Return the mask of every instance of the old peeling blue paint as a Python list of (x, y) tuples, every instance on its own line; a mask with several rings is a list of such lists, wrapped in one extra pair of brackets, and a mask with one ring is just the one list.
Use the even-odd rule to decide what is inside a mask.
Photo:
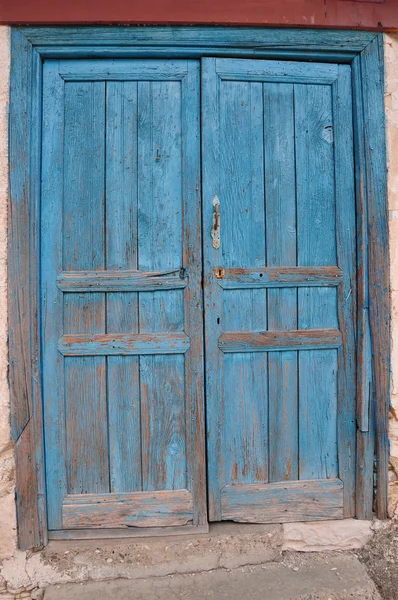
[[(134, 399), (141, 393), (140, 356), (61, 357), (57, 347), (66, 323), (73, 325), (73, 311), (62, 317), (63, 297), (82, 292), (74, 307), (82, 312), (72, 333), (103, 331), (105, 320), (116, 334), (137, 335), (138, 294), (147, 290), (152, 297), (172, 289), (176, 308), (164, 321), (178, 334), (184, 297), (184, 328), (192, 347), (183, 356), (149, 357), (150, 361), (167, 361), (174, 372), (185, 371), (185, 402), (186, 468), (179, 468), (184, 450), (173, 424), (183, 427), (178, 411), (181, 406), (181, 379), (166, 387), (146, 414), (146, 424), (158, 414), (172, 427), (161, 433), (156, 426), (150, 434), (159, 435), (159, 449), (147, 446), (150, 457), (164, 466), (165, 479), (192, 488), (192, 520), (198, 524), (206, 522), (201, 321), (201, 248), (197, 214), (200, 210), (199, 103), (199, 67), (196, 61), (180, 59), (229, 55), (238, 58), (242, 67), (238, 78), (226, 62), (226, 77), (235, 88), (230, 97), (222, 91), (236, 113), (223, 116), (223, 126), (249, 125), (242, 137), (250, 149), (238, 169), (240, 175), (253, 169), (254, 197), (261, 197), (262, 168), (266, 188), (265, 223), (266, 243), (258, 229), (262, 207), (253, 207), (252, 246), (235, 262), (231, 253), (224, 277), (214, 285), (214, 270), (223, 267), (222, 261), (206, 258), (205, 279), (221, 309), (208, 329), (208, 339), (219, 339), (223, 331), (290, 330), (298, 319), (322, 323), (325, 315), (320, 306), (301, 315), (280, 308), (294, 302), (295, 285), (285, 271), (275, 286), (266, 269), (298, 264), (293, 242), (298, 230), (289, 197), (299, 194), (289, 133), (295, 126), (292, 101), (297, 85), (332, 86), (334, 127), (323, 127), (320, 149), (335, 144), (336, 217), (344, 202), (345, 174), (351, 196), (351, 131), (345, 125), (351, 80), (353, 85), (358, 223), (362, 223), (358, 239), (358, 273), (364, 288), (359, 307), (370, 332), (364, 338), (365, 362), (358, 367), (367, 392), (358, 394), (357, 516), (369, 518), (372, 513), (374, 436), (377, 428), (378, 515), (386, 515), (388, 400), (389, 396), (388, 259), (382, 64), (382, 38), (369, 32), (204, 27), (14, 28), (12, 36), (10, 147), (11, 163), (10, 210), (10, 381), (18, 471), (17, 500), (20, 545), (24, 548), (40, 545), (46, 538), (41, 430), (41, 393), (45, 398), (44, 427), (47, 452), (47, 504), (50, 528), (62, 527), (62, 500), (68, 497), (68, 468), (72, 489), (107, 489), (129, 494), (158, 483), (156, 471), (140, 467), (142, 447), (136, 433), (142, 421)], [(299, 409), (292, 383), (280, 392), (279, 381), (289, 381), (297, 370), (297, 351), (287, 350), (269, 353), (268, 363), (260, 356), (230, 354), (229, 376), (235, 386), (234, 365), (247, 382), (229, 402), (238, 409), (229, 415), (230, 436), (226, 447), (220, 413), (212, 412), (211, 426), (219, 436), (210, 440), (210, 481), (232, 470), (234, 489), (239, 479), (249, 485), (254, 472), (245, 469), (246, 455), (257, 465), (256, 481), (295, 480), (300, 474), (297, 420), (285, 421), (285, 410)], [(158, 268), (173, 275), (158, 293), (158, 271), (137, 281), (132, 273), (144, 270), (137, 262), (138, 234), (131, 245), (130, 233), (138, 221), (138, 170), (139, 89), (162, 86), (154, 75), (153, 62), (162, 62), (163, 93), (174, 84), (170, 63), (182, 74), (182, 146), (183, 264)], [(71, 221), (91, 221), (77, 201), (77, 189), (86, 199), (86, 207), (97, 207), (95, 200), (103, 186), (110, 203), (105, 225), (118, 233), (104, 242), (102, 213), (93, 214), (92, 243), (81, 240), (91, 258), (84, 268), (71, 253), (76, 270), (86, 273), (89, 280), (74, 282), (75, 291), (65, 295), (59, 275), (71, 273), (62, 259), (64, 208), (69, 206)], [(344, 332), (345, 348), (351, 348), (347, 369), (341, 369), (345, 355), (338, 349), (338, 388), (344, 390), (336, 422), (348, 408), (346, 425), (340, 428), (337, 447), (339, 467), (344, 474), (344, 514), (352, 514), (354, 449), (352, 411), (352, 330)], [(338, 282), (319, 265), (311, 275), (308, 288), (299, 281), (300, 292), (323, 293), (331, 299), (337, 288), (346, 290), (338, 298), (338, 327), (352, 312), (352, 288), (347, 289), (353, 239), (343, 235), (337, 248)], [(67, 413), (79, 419), (77, 433), (98, 420), (98, 413), (109, 420), (109, 452), (93, 456), (92, 473), (83, 465), (66, 463), (80, 452), (102, 444), (107, 432), (100, 423), (98, 440), (91, 437), (71, 450), (64, 424)], [(204, 67), (204, 141), (217, 134), (229, 145), (228, 132), (218, 130), (216, 89), (208, 75), (212, 59)], [(73, 106), (82, 106), (82, 114), (75, 114), (75, 127), (80, 119), (81, 141), (76, 133), (71, 148), (77, 156), (96, 156), (91, 172), (84, 160), (74, 168), (72, 156), (64, 155), (64, 114), (73, 115)], [(204, 159), (205, 203), (216, 193), (218, 149), (214, 147)], [(283, 62), (265, 69), (275, 77), (270, 82), (256, 58), (300, 61), (315, 60), (348, 65), (294, 65), (285, 79)], [(207, 377), (215, 394), (224, 394), (225, 382), (220, 376), (223, 352), (211, 354)], [(67, 382), (87, 391), (65, 402), (63, 361), (82, 361)], [(211, 485), (210, 516), (222, 518), (220, 488)], [(110, 279), (104, 282), (100, 274), (107, 269), (128, 274), (112, 292)], [(261, 394), (269, 406), (241, 406), (247, 392)], [(68, 169), (76, 186), (70, 198), (63, 198), (63, 179)], [(146, 60), (123, 62), (122, 70), (108, 58), (135, 58), (153, 61), (142, 86)], [(254, 152), (260, 137), (254, 123), (269, 123), (259, 155)], [(263, 115), (248, 115), (247, 106), (258, 101), (261, 86)], [(42, 183), (42, 248), (39, 268), (40, 179)], [(247, 380), (247, 376), (268, 367), (268, 378)], [(247, 104), (240, 109), (238, 84), (244, 85)], [(86, 399), (91, 397), (96, 415), (83, 412)], [(169, 402), (175, 412), (168, 422), (162, 411)], [(226, 467), (217, 464), (216, 457), (227, 449)], [(268, 420), (281, 435), (268, 439)], [(245, 75), (242, 59), (249, 57), (253, 70)], [(223, 181), (241, 203), (234, 181)], [(99, 176), (104, 155), (107, 166), (104, 185)], [(106, 315), (100, 308), (106, 291), (110, 301)], [(107, 57), (102, 66), (83, 60), (87, 58)], [(182, 286), (175, 273), (188, 265)], [(165, 158), (156, 146), (153, 159), (159, 164)], [(35, 460), (26, 464), (25, 456), (34, 448)], [(37, 297), (39, 269), (42, 276), (41, 298)], [(283, 190), (276, 185), (283, 165)], [(106, 363), (109, 390), (102, 385)], [(257, 415), (260, 429), (253, 428), (252, 415)], [(106, 144), (97, 133), (106, 128)], [(316, 440), (329, 440), (322, 429)], [(74, 89), (65, 103), (65, 88)], [(40, 135), (42, 103), (44, 136)], [(158, 61), (159, 56), (172, 58), (174, 62)], [(204, 234), (206, 240), (208, 219), (205, 215)], [(103, 283), (96, 293), (89, 287)], [(276, 158), (266, 163), (271, 150)], [(285, 133), (275, 137), (274, 127)], [(245, 224), (245, 214), (235, 215)], [(137, 468), (131, 470), (126, 455)], [(316, 381), (321, 394), (324, 382)], [(33, 507), (32, 492), (39, 499)], [(69, 64), (68, 58), (84, 59)], [(254, 308), (263, 301), (261, 313)], [(218, 169), (225, 180), (228, 172)], [(246, 442), (256, 439), (255, 448)]]
[[(207, 404), (210, 519), (233, 519), (220, 491), (226, 487), (244, 495), (247, 485), (259, 484), (256, 503), (268, 499), (267, 483), (275, 481), (327, 480), (340, 477), (344, 485), (344, 515), (354, 515), (354, 469), (351, 454), (355, 446), (355, 373), (353, 369), (356, 285), (355, 276), (355, 209), (350, 74), (348, 66), (217, 59), (203, 59), (203, 126), (204, 222), (207, 383)], [(266, 269), (279, 267), (298, 278), (298, 288), (273, 289)], [(220, 202), (220, 250), (212, 247), (210, 235), (213, 208), (210, 199), (217, 194)], [(303, 268), (313, 273), (330, 272), (341, 275), (337, 282), (330, 277), (306, 288)], [(256, 504), (247, 498), (241, 520), (256, 520)], [(284, 497), (282, 490), (279, 509), (282, 520)], [(288, 485), (284, 493), (286, 502), (290, 502)], [(263, 276), (265, 284), (253, 285)]]
[[(139, 494), (151, 491), (189, 490), (189, 497), (194, 499), (186, 509), (183, 517), (166, 502), (167, 521), (159, 514), (158, 526), (204, 521), (205, 508), (197, 482), (205, 478), (191, 475), (204, 469), (204, 451), (198, 458), (195, 448), (204, 444), (203, 428), (191, 428), (191, 410), (199, 423), (204, 410), (201, 390), (203, 342), (196, 321), (201, 322), (200, 293), (201, 236), (187, 236), (184, 228), (190, 221), (199, 223), (200, 207), (197, 189), (199, 178), (199, 63), (191, 61), (84, 61), (77, 63), (51, 60), (44, 64), (42, 251), (42, 281), (44, 408), (49, 529), (73, 527), (64, 514), (63, 499), (69, 495), (138, 493), (130, 521), (139, 524)], [(81, 527), (95, 526), (88, 506), (85, 518), (81, 509)], [(118, 511), (107, 520), (108, 526), (122, 526)], [(141, 525), (149, 523), (144, 510)], [(183, 193), (194, 199), (188, 204)], [(187, 300), (196, 295), (196, 303)]]

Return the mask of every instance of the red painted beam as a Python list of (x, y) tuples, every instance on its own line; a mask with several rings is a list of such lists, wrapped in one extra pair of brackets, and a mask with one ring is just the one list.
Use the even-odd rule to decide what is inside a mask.
[(199, 0), (31, 0), (0, 0), (0, 24), (165, 24), (209, 24), (312, 27), (369, 29), (376, 30), (398, 30), (398, 0)]

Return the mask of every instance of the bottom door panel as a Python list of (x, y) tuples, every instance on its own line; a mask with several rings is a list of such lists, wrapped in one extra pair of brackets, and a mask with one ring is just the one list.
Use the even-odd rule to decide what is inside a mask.
[(235, 485), (225, 486), (221, 491), (222, 515), (223, 519), (241, 522), (259, 522), (278, 523), (296, 521), (312, 521), (328, 519), (340, 519), (344, 517), (343, 506), (343, 485), (341, 480), (337, 479), (311, 480), (294, 481), (261, 485)]

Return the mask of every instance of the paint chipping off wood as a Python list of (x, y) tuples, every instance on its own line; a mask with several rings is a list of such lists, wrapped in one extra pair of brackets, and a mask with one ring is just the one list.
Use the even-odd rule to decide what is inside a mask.
[(71, 529), (91, 527), (96, 528), (149, 527), (170, 526), (182, 526), (192, 522), (193, 515), (192, 494), (186, 490), (167, 491), (87, 495), (70, 495), (65, 498), (62, 505), (62, 528)]
[(265, 485), (237, 485), (224, 487), (221, 492), (223, 511), (223, 519), (249, 523), (253, 522), (274, 523), (282, 522), (327, 520), (331, 518), (343, 519), (343, 484), (338, 478), (329, 480), (303, 481), (294, 481), (283, 483), (272, 483)]
[[(203, 352), (198, 333), (202, 330), (194, 311), (189, 312), (190, 306), (200, 306), (200, 293), (197, 291), (200, 282), (200, 221), (196, 218), (200, 211), (199, 165), (198, 165), (198, 129), (191, 115), (198, 114), (198, 102), (194, 93), (186, 106), (177, 92), (179, 86), (187, 93), (198, 89), (198, 67), (194, 61), (183, 61), (175, 82), (166, 68), (161, 73), (167, 78), (162, 82), (153, 80), (154, 71), (151, 71), (151, 81), (142, 82), (130, 74), (130, 80), (123, 83), (119, 69), (115, 81), (109, 73), (110, 64), (105, 71), (90, 72), (96, 81), (87, 83), (89, 73), (80, 68), (76, 60), (70, 75), (67, 73), (67, 61), (64, 62), (65, 77), (57, 87), (55, 78), (50, 83), (53, 107), (47, 102), (46, 109), (52, 117), (43, 121), (50, 147), (56, 138), (57, 118), (62, 119), (62, 111), (57, 112), (55, 103), (64, 101), (62, 85), (74, 87), (77, 98), (69, 96), (69, 110), (74, 103), (83, 105), (85, 112), (96, 108), (94, 130), (85, 139), (95, 139), (96, 153), (105, 153), (106, 160), (109, 160), (109, 175), (104, 185), (95, 173), (87, 173), (85, 178), (93, 195), (88, 199), (96, 208), (104, 201), (104, 192), (96, 194), (103, 185), (107, 188), (105, 196), (110, 200), (106, 208), (108, 227), (121, 233), (110, 238), (108, 247), (102, 242), (101, 209), (93, 219), (98, 217), (97, 225), (91, 226), (92, 239), (85, 247), (90, 260), (86, 264), (77, 264), (76, 240), (70, 237), (70, 264), (56, 264), (51, 285), (57, 281), (63, 292), (55, 284), (51, 294), (47, 287), (43, 295), (45, 309), (55, 301), (56, 310), (60, 307), (59, 299), (64, 295), (69, 331), (57, 331), (50, 353), (57, 364), (60, 360), (68, 361), (70, 383), (74, 378), (74, 361), (81, 361), (85, 371), (78, 380), (82, 393), (65, 406), (72, 416), (71, 424), (84, 426), (84, 418), (90, 417), (84, 406), (91, 385), (97, 403), (95, 409), (104, 415), (101, 424), (108, 418), (110, 428), (109, 464), (104, 452), (107, 442), (105, 430), (99, 429), (96, 439), (86, 439), (88, 446), (99, 447), (90, 464), (93, 476), (89, 484), (102, 495), (115, 491), (128, 494), (151, 492), (158, 485), (158, 491), (174, 493), (185, 487), (193, 488), (192, 516), (187, 516), (190, 523), (206, 522), (205, 471), (203, 463), (186, 463), (184, 455), (204, 456), (203, 397), (201, 387), (201, 362)], [(290, 445), (287, 442), (287, 424), (292, 422), (290, 409), (284, 401), (289, 390), (289, 381), (297, 369), (297, 349), (288, 344), (267, 354), (270, 348), (255, 342), (259, 352), (246, 345), (246, 352), (221, 352), (212, 360), (213, 374), (209, 376), (212, 389), (223, 395), (225, 385), (219, 380), (220, 357), (225, 359), (230, 378), (238, 374), (235, 384), (236, 398), (244, 398), (258, 390), (255, 375), (270, 362), (274, 365), (269, 382), (264, 380), (260, 391), (264, 398), (271, 388), (271, 401), (279, 381), (283, 381), (282, 413), (273, 415), (285, 437), (279, 449), (284, 459), (280, 461), (276, 471), (267, 472), (270, 458), (276, 450), (263, 435), (258, 423), (267, 423), (269, 415), (253, 406), (242, 408), (241, 402), (236, 403), (234, 415), (241, 417), (229, 423), (237, 442), (229, 460), (210, 465), (209, 472), (217, 472), (225, 484), (253, 485), (252, 481), (267, 486), (267, 482), (297, 478), (299, 466), (302, 474), (315, 473), (320, 478), (324, 472), (336, 480), (336, 443), (347, 449), (339, 462), (344, 472), (344, 491), (346, 515), (352, 511), (352, 462), (344, 463), (344, 457), (352, 456), (352, 442), (346, 440), (353, 420), (347, 420), (348, 423), (335, 440), (336, 424), (332, 413), (335, 401), (336, 372), (338, 372), (340, 390), (343, 384), (348, 402), (353, 388), (348, 369), (342, 379), (341, 366), (345, 363), (352, 333), (340, 322), (356, 309), (351, 305), (356, 294), (346, 275), (352, 267), (348, 264), (351, 240), (347, 238), (335, 252), (332, 246), (321, 249), (309, 246), (309, 259), (303, 257), (302, 248), (293, 242), (291, 249), (286, 240), (294, 240), (294, 236), (307, 235), (300, 214), (296, 224), (293, 214), (286, 231), (281, 229), (281, 236), (285, 235), (287, 256), (272, 256), (270, 249), (263, 247), (265, 236), (257, 227), (262, 218), (263, 149), (256, 153), (253, 150), (258, 141), (256, 124), (262, 123), (266, 99), (275, 92), (277, 99), (272, 105), (276, 114), (270, 116), (277, 120), (278, 110), (287, 129), (289, 125), (288, 116), (296, 118), (304, 126), (301, 132), (298, 128), (295, 152), (302, 141), (305, 149), (305, 121), (299, 113), (291, 114), (290, 99), (295, 95), (296, 112), (299, 103), (300, 90), (294, 90), (294, 78), (302, 77), (306, 71), (290, 71), (291, 82), (270, 81), (272, 74), (266, 72), (263, 79), (255, 72), (249, 82), (243, 72), (234, 82), (230, 72), (226, 71), (225, 85), (230, 85), (231, 94), (223, 93), (237, 117), (235, 121), (225, 112), (221, 119), (223, 126), (229, 123), (228, 138), (239, 146), (239, 125), (244, 131), (244, 144), (252, 144), (252, 165), (239, 165), (232, 143), (229, 158), (236, 161), (234, 175), (226, 186), (228, 192), (235, 197), (243, 213), (235, 216), (243, 227), (237, 227), (232, 242), (244, 242), (246, 234), (254, 242), (252, 247), (241, 245), (242, 256), (234, 259), (224, 244), (223, 259), (212, 257), (211, 271), (226, 267), (225, 277), (219, 280), (206, 275), (206, 286), (218, 286), (214, 297), (220, 308), (208, 330), (218, 343), (226, 332), (245, 339), (246, 332), (264, 341), (263, 332), (286, 336), (286, 331), (337, 331), (338, 352), (332, 346), (316, 350), (314, 346), (302, 352), (308, 352), (306, 359), (313, 369), (314, 377), (312, 379), (320, 394), (324, 382), (316, 379), (316, 369), (322, 370), (324, 364), (332, 365), (328, 379), (328, 400), (313, 413), (303, 404), (300, 419), (308, 423), (309, 431), (314, 419), (325, 426), (310, 443), (326, 443), (330, 450), (328, 457), (321, 456), (318, 462), (309, 460), (312, 445), (289, 435)], [(10, 238), (16, 242), (17, 253), (10, 254), (10, 272), (22, 281), (17, 294), (13, 288), (10, 302), (17, 299), (18, 309), (10, 311), (10, 326), (14, 335), (11, 345), (11, 384), (16, 399), (13, 416), (14, 434), (16, 439), (21, 431), (25, 433), (17, 442), (19, 526), (21, 531), (21, 546), (27, 547), (40, 545), (46, 537), (43, 535), (43, 523), (45, 519), (41, 494), (39, 502), (39, 515), (35, 507), (37, 490), (44, 489), (40, 479), (43, 463), (40, 457), (40, 445), (33, 433), (41, 430), (39, 410), (31, 427), (30, 417), (32, 400), (40, 407), (37, 334), (30, 335), (30, 324), (34, 327), (37, 318), (35, 288), (30, 296), (27, 273), (34, 278), (38, 268), (33, 257), (31, 270), (22, 264), (23, 260), (38, 249), (33, 246), (39, 238), (37, 224), (40, 221), (33, 218), (33, 235), (21, 236), (29, 229), (28, 214), (35, 215), (36, 190), (33, 176), (30, 186), (25, 179), (12, 183), (14, 191), (24, 189), (25, 195), (14, 194), (11, 215), (17, 217), (10, 228)], [(375, 387), (367, 387), (368, 375), (365, 368), (359, 389), (370, 392), (361, 394), (358, 442), (359, 461), (357, 482), (359, 504), (365, 508), (357, 508), (358, 516), (369, 516), (369, 498), (371, 497), (373, 454), (372, 454), (372, 439), (367, 434), (373, 428), (370, 411), (367, 408), (375, 389), (378, 397), (377, 427), (379, 432), (378, 461), (377, 461), (379, 482), (386, 478), (386, 401), (388, 399), (388, 375), (382, 358), (388, 356), (388, 342), (384, 338), (376, 352)], [(192, 343), (180, 356), (120, 356), (117, 348), (117, 355), (107, 357), (99, 355), (86, 357), (69, 356), (63, 360), (56, 344), (62, 336), (101, 336), (101, 344), (111, 341), (106, 336), (127, 336), (128, 354), (131, 354), (131, 342), (135, 335), (153, 335), (154, 330), (164, 336), (179, 336), (183, 330)], [(368, 187), (369, 198), (374, 203), (383, 198), (383, 180), (374, 176), (377, 172), (383, 172), (382, 152), (378, 152), (376, 159), (370, 150), (383, 144), (380, 130), (374, 127), (373, 108), (380, 110), (375, 98), (380, 96), (380, 78), (377, 80), (380, 50), (375, 41), (362, 58), (362, 70), (367, 73), (363, 87), (365, 115), (361, 119), (367, 121), (370, 143), (364, 148), (364, 160), (370, 161), (369, 181), (358, 177), (360, 184)], [(162, 140), (156, 140), (152, 147), (147, 138), (140, 136), (139, 121), (136, 118), (140, 106), (148, 106), (143, 103), (146, 93), (157, 112), (162, 94), (166, 94), (166, 106), (180, 103), (182, 119), (190, 138), (183, 141), (181, 157), (191, 156), (193, 151), (196, 157), (192, 163), (185, 159), (182, 171), (187, 176), (182, 184), (184, 202), (178, 207), (178, 198), (173, 194), (167, 195), (167, 181), (178, 180), (181, 174), (172, 150), (178, 147), (179, 124), (171, 112), (162, 124)], [(297, 55), (289, 57), (297, 61), (300, 40), (314, 56), (320, 52), (318, 38), (329, 35), (329, 45), (322, 44), (322, 51), (330, 47), (336, 56), (346, 61), (353, 56), (353, 46), (356, 42), (361, 50), (375, 35), (369, 33), (359, 34), (355, 39), (351, 32), (284, 32), (275, 35), (271, 30), (269, 34), (274, 40), (269, 44), (280, 47), (283, 38), (283, 52)], [(38, 118), (30, 130), (28, 120), (32, 113), (28, 111), (22, 86), (18, 91), (14, 88), (14, 98), (20, 97), (20, 118), (16, 120), (12, 129), (14, 156), (19, 143), (24, 140), (24, 152), (18, 152), (18, 169), (23, 169), (28, 163), (38, 170), (37, 153), (29, 154), (29, 140), (40, 140), (40, 132), (37, 129)], [(318, 111), (319, 123), (310, 132), (313, 142), (320, 149), (319, 160), (327, 166), (330, 151), (330, 113), (327, 94), (321, 104), (315, 89), (308, 91), (308, 105), (314, 112)], [(145, 201), (139, 206), (134, 190), (127, 187), (131, 172), (140, 181), (140, 199), (166, 198), (165, 206), (159, 205), (162, 227), (154, 237), (145, 237), (145, 243), (138, 253), (142, 257), (142, 264), (137, 264), (137, 246), (131, 240), (138, 240), (130, 235), (132, 227), (141, 227), (142, 232), (152, 227), (154, 217), (146, 212)], [(377, 228), (385, 215), (376, 212), (369, 216), (373, 229), (373, 238), (369, 241), (373, 267), (369, 271), (377, 293), (369, 301), (385, 298), (385, 271), (382, 267), (385, 262), (386, 241), (379, 247), (375, 241), (380, 232)], [(143, 447), (148, 457), (141, 462), (141, 446), (138, 449), (133, 440), (129, 449), (135, 465), (142, 464), (144, 471), (135, 468), (126, 489), (123, 488), (127, 473), (123, 473), (125, 444), (116, 443), (118, 439), (130, 439), (137, 426), (144, 426)], [(62, 194), (54, 194), (60, 179), (59, 165), (73, 164), (58, 151), (64, 145), (60, 142), (58, 150), (47, 155), (51, 157), (52, 173), (45, 171), (50, 186), (42, 188), (47, 197), (62, 198)], [(41, 86), (38, 67), (41, 63), (37, 53), (31, 56), (29, 44), (21, 34), (14, 36), (26, 59), (21, 73)], [(50, 521), (59, 523), (62, 501), (67, 494), (66, 480), (56, 467), (56, 460), (64, 457), (63, 438), (58, 438), (60, 454), (54, 453), (55, 460), (50, 467), (50, 477), (55, 477), (59, 483), (58, 510), (50, 509)], [(108, 52), (116, 52), (118, 47), (131, 42), (131, 30), (121, 28), (102, 32), (109, 44)], [(83, 30), (64, 30), (64, 33), (49, 28), (46, 34), (55, 42), (72, 44), (66, 52), (78, 52), (73, 46), (73, 40), (86, 35)], [(104, 383), (93, 384), (93, 375), (102, 382), (107, 378), (121, 402), (106, 415)], [(154, 249), (160, 240), (170, 241), (172, 251), (179, 252), (181, 260), (167, 261), (171, 257), (162, 256), (151, 264)], [(392, 240), (395, 238), (394, 190), (395, 167), (392, 154), (390, 163), (390, 231)], [(70, 491), (88, 491), (81, 483), (86, 474), (78, 468), (77, 453), (70, 455), (74, 464)], [(289, 171), (289, 150), (272, 143), (272, 131), (267, 132), (264, 148), (271, 144), (277, 157), (279, 151), (287, 162), (285, 173), (291, 173), (290, 185), (296, 184), (294, 171)], [(377, 318), (385, 322), (388, 312), (384, 301), (369, 316), (369, 325), (373, 327), (373, 339), (382, 331), (377, 326)], [(239, 34), (239, 30), (229, 30), (225, 39), (222, 28), (214, 45), (221, 47), (214, 52), (222, 52), (225, 46), (233, 44)], [(386, 104), (389, 110), (389, 130), (394, 117), (395, 75), (390, 75)], [(162, 182), (152, 198), (143, 175), (145, 169), (158, 173)], [(302, 299), (292, 323), (285, 320), (286, 310), (279, 308), (294, 300), (297, 290)], [(182, 224), (177, 212), (184, 205), (186, 223), (190, 223), (189, 234), (183, 233), (174, 247), (173, 233)], [(210, 489), (210, 513), (220, 519), (220, 490)], [(269, 168), (266, 179), (267, 197), (271, 198), (273, 192), (276, 205), (280, 202), (283, 190), (275, 189)], [(180, 44), (179, 37), (186, 35), (185, 47), (198, 36), (196, 29), (176, 30), (174, 44)], [(116, 209), (116, 199), (124, 198), (133, 207), (125, 220)], [(60, 394), (60, 403), (48, 415), (49, 423), (60, 423), (65, 415), (59, 409), (64, 404)], [(3, 413), (8, 424), (8, 405), (6, 392), (2, 397), (5, 401), (5, 410), (0, 403), (0, 449), (3, 442)], [(83, 222), (89, 221), (87, 215), (70, 210), (70, 220), (65, 227), (68, 236), (73, 230), (69, 228), (74, 219), (76, 224), (80, 217)], [(378, 492), (379, 515), (384, 516), (387, 495), (381, 487)], [(361, 339), (367, 340), (366, 323), (368, 322), (366, 297), (361, 297), (365, 332)], [(131, 307), (139, 307), (143, 318), (142, 329), (132, 317)], [(105, 149), (99, 135), (96, 137), (95, 128), (107, 128), (107, 148)], [(58, 259), (56, 239), (50, 241), (47, 250), (54, 257), (54, 265)], [(161, 411), (162, 422), (167, 424), (162, 430), (154, 427), (156, 411)], [(314, 75), (318, 82), (313, 88), (322, 87), (322, 69), (325, 69), (321, 64)], [(228, 203), (223, 197), (223, 229), (228, 221)], [(329, 97), (334, 101), (348, 90), (333, 84), (337, 95)], [(133, 146), (139, 138), (146, 150), (136, 159), (138, 149)], [(137, 30), (138, 42), (148, 44), (147, 33)], [(221, 431), (213, 449), (216, 453), (225, 441)], [(349, 168), (350, 158), (344, 161), (340, 155), (337, 169)], [(124, 247), (128, 258), (123, 265), (116, 255)], [(297, 455), (297, 446), (308, 449), (300, 464)], [(313, 216), (315, 239), (321, 230), (315, 213)], [(50, 327), (50, 320), (43, 319), (48, 338), (55, 332)], [(212, 128), (219, 126), (210, 118), (214, 107), (208, 106), (208, 122)], [(346, 132), (333, 128), (335, 144)], [(126, 421), (114, 417), (121, 410), (132, 417)], [(210, 153), (213, 169), (218, 160), (217, 149)], [(269, 52), (259, 38), (256, 52)], [(122, 162), (112, 161), (112, 152), (121, 152)], [(310, 397), (310, 385), (302, 385), (301, 394)], [(54, 204), (51, 204), (52, 224), (58, 219)], [(391, 432), (395, 436), (395, 411), (392, 410)], [(151, 436), (159, 436), (158, 449), (151, 444)], [(190, 390), (190, 399), (186, 407), (183, 405), (186, 390)], [(31, 374), (30, 343), (35, 352)], [(186, 214), (193, 201), (197, 214)], [(44, 32), (29, 31), (38, 41)], [(162, 40), (169, 35), (166, 28), (158, 33)], [(100, 54), (101, 48), (99, 43), (89, 52)], [(106, 119), (102, 108), (104, 102), (109, 102)], [(123, 139), (124, 124), (132, 135)], [(167, 212), (169, 205), (178, 208), (174, 215)], [(136, 395), (142, 393), (142, 407), (136, 401)], [(37, 97), (33, 92), (33, 111), (36, 111)], [(220, 429), (221, 424), (216, 414), (213, 423)], [(333, 105), (334, 118), (338, 118), (339, 108)], [(277, 86), (285, 86), (283, 100)], [(204, 236), (210, 231), (207, 221), (204, 226)], [(313, 178), (318, 190), (322, 187), (317, 178)], [(330, 69), (326, 73), (323, 82), (329, 81)], [(137, 282), (136, 275), (140, 270), (143, 278)], [(125, 42), (119, 43), (117, 36), (125, 36)], [(77, 316), (74, 324), (71, 315), (75, 309)], [(322, 174), (327, 178), (328, 168), (322, 169)], [(8, 457), (8, 436), (4, 456)], [(60, 321), (55, 317), (53, 322), (58, 328)], [(366, 343), (362, 352), (366, 363)], [(103, 159), (94, 161), (97, 169)], [(68, 199), (70, 209), (74, 201), (73, 197)], [(32, 239), (33, 247), (29, 249), (27, 241)], [(251, 204), (246, 199), (250, 196), (255, 199)], [(192, 243), (196, 252), (188, 252)], [(150, 467), (158, 460), (158, 469)], [(362, 504), (361, 498), (367, 499), (367, 505)], [(329, 303), (329, 311), (321, 308)], [(185, 274), (179, 269), (189, 267)], [(105, 267), (112, 273), (104, 275)], [(394, 133), (389, 138), (394, 145)], [(268, 222), (272, 220), (272, 214), (267, 215)], [(357, 72), (353, 65), (354, 81)], [(298, 247), (299, 257), (293, 254)], [(372, 269), (377, 262), (379, 270)], [(60, 390), (50, 382), (52, 389)], [(247, 176), (252, 168), (253, 177)], [(28, 70), (33, 63), (33, 73)], [(17, 162), (10, 161), (16, 169)], [(26, 201), (32, 199), (32, 207)], [(187, 322), (182, 323), (184, 313)], [(25, 370), (17, 370), (24, 364)], [(81, 409), (82, 420), (77, 413)], [(309, 199), (314, 190), (309, 190)], [(112, 282), (117, 282), (112, 291)], [(52, 64), (56, 72), (56, 61)], [(0, 151), (0, 162), (4, 159)], [(1, 261), (1, 239), (0, 239), (0, 261)], [(75, 273), (68, 279), (70, 271)], [(210, 191), (221, 195), (218, 190)], [(350, 141), (344, 148), (350, 148)], [(287, 225), (287, 219), (280, 225)], [(394, 283), (392, 283), (394, 304)], [(315, 189), (314, 197), (319, 198)], [(155, 390), (161, 391), (156, 397)]]

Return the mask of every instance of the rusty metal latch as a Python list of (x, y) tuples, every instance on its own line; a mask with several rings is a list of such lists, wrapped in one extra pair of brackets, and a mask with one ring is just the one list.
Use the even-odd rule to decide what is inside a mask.
[(211, 236), (213, 240), (213, 244), (212, 244), (215, 249), (220, 249), (220, 217), (219, 208), (220, 202), (217, 196), (214, 196), (212, 203), (213, 203), (214, 211), (213, 215), (212, 224)]
[(216, 279), (224, 279), (225, 277), (225, 269), (219, 267), (215, 269), (215, 275)]

